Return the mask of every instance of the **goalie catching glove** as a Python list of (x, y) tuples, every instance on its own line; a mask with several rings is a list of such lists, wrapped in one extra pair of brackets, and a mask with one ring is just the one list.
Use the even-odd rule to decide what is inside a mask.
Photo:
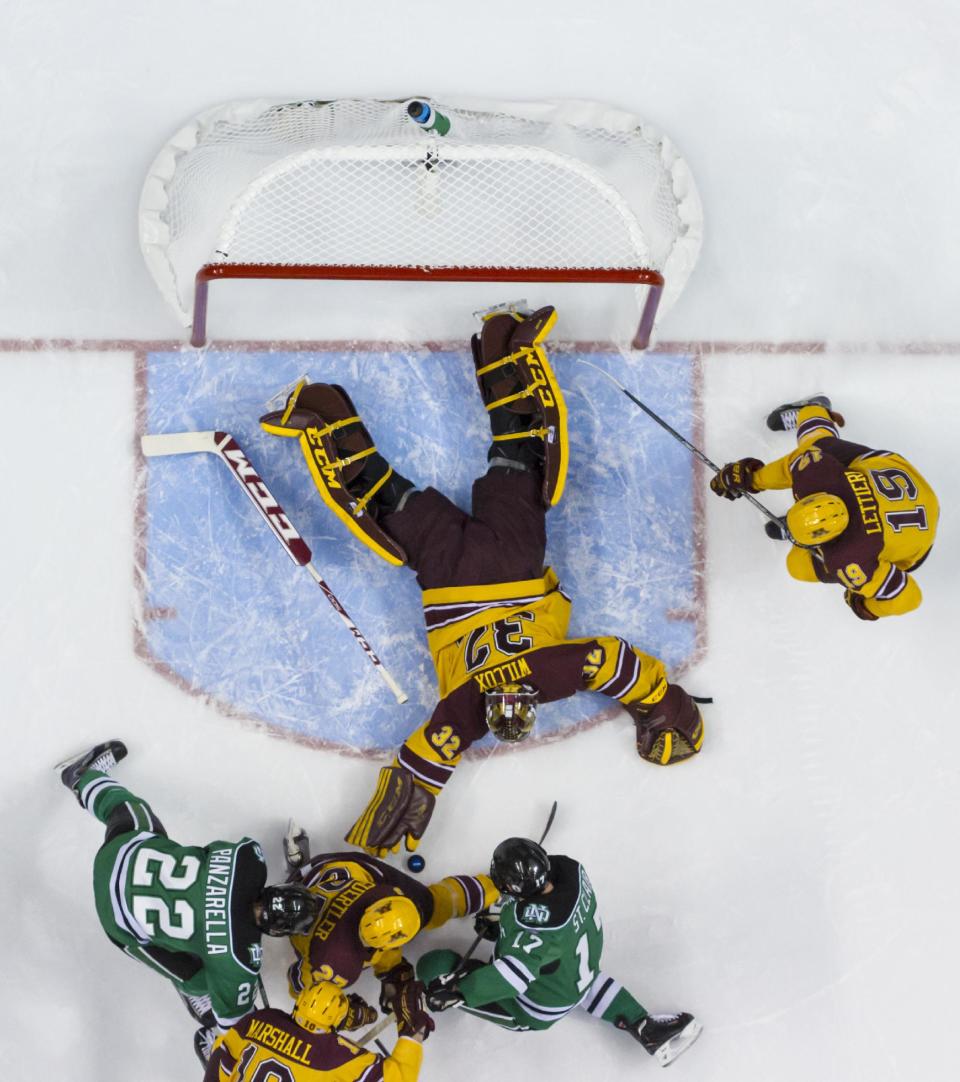
[(746, 458), (724, 465), (714, 476), (710, 482), (710, 487), (715, 494), (730, 500), (738, 499), (748, 492), (752, 493), (758, 491), (754, 483), (754, 473), (763, 467), (763, 462), (755, 458)]
[(656, 702), (638, 702), (627, 704), (625, 708), (635, 720), (637, 751), (641, 757), (652, 763), (667, 765), (687, 759), (699, 752), (704, 738), (703, 720), (698, 707), (687, 692), (677, 684), (667, 684)]
[(404, 840), (408, 851), (415, 850), (431, 818), (435, 805), (435, 797), (431, 792), (416, 782), (411, 774), (400, 766), (385, 767), (380, 770), (376, 791), (365, 809), (345, 837), (347, 843), (358, 846), (374, 856), (383, 857), (390, 852), (397, 852)]

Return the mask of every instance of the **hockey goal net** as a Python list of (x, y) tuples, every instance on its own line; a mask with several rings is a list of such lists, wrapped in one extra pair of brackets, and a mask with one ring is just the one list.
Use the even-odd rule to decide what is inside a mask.
[(700, 203), (691, 173), (668, 139), (631, 114), (588, 102), (544, 103), (432, 102), (432, 128), (415, 121), (410, 99), (232, 103), (205, 112), (176, 134), (153, 163), (140, 199), (140, 240), (146, 262), (161, 292), (191, 331), (193, 345), (205, 343), (209, 283), (223, 279), (317, 279), (485, 283), (470, 299), (489, 304), (521, 290), (491, 289), (487, 283), (523, 282), (536, 299), (535, 284), (590, 283), (561, 308), (561, 329), (567, 340), (616, 338), (612, 310), (597, 300), (602, 285), (627, 288), (634, 348), (646, 348), (658, 312), (662, 315), (682, 289), (697, 259), (703, 229)]

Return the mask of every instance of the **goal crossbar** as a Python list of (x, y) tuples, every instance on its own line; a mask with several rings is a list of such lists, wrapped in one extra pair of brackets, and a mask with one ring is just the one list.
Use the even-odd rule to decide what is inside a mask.
[(380, 265), (225, 263), (205, 263), (196, 274), (195, 283), (191, 344), (197, 348), (205, 346), (209, 289), (211, 281), (229, 279), (341, 280), (444, 282), (588, 283), (645, 285), (649, 287), (631, 346), (642, 351), (649, 344), (664, 284), (664, 276), (651, 268), (541, 267), (411, 266)]

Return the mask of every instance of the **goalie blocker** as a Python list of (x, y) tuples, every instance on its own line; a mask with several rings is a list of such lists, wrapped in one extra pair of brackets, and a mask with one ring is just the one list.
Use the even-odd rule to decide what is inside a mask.
[(409, 772), (398, 766), (390, 766), (380, 770), (376, 789), (367, 807), (345, 837), (345, 841), (379, 857), (398, 851), (401, 842), (405, 840), (407, 850), (415, 850), (431, 818), (435, 804), (435, 795), (415, 780)]

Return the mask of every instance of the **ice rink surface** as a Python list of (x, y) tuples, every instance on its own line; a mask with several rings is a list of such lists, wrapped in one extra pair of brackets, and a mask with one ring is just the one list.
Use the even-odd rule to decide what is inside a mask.
[[(5, 153), (0, 161), (0, 395), (5, 406), (0, 451), (7, 497), (0, 649), (4, 711), (2, 908), (9, 938), (0, 1043), (6, 1075), (156, 1082), (198, 1078), (190, 1022), (172, 992), (110, 947), (97, 925), (88, 877), (101, 830), (65, 793), (48, 767), (69, 752), (114, 735), (131, 746), (121, 780), (152, 802), (174, 839), (190, 844), (250, 833), (280, 873), (279, 837), (290, 814), (310, 828), (316, 850), (335, 847), (373, 785), (376, 762), (303, 746), (182, 689), (139, 657), (145, 587), (137, 568), (143, 473), (134, 438), (144, 425), (142, 373), (180, 334), (139, 260), (135, 228), (138, 191), (150, 160), (172, 131), (205, 106), (237, 98), (474, 94), (510, 98), (592, 97), (637, 111), (668, 133), (688, 159), (705, 206), (706, 244), (690, 285), (658, 331), (671, 356), (692, 358), (698, 398), (677, 415), (715, 460), (785, 454), (791, 440), (762, 426), (771, 406), (822, 389), (847, 416), (849, 438), (896, 449), (915, 461), (942, 499), (938, 544), (918, 578), (926, 600), (916, 614), (871, 625), (857, 622), (834, 590), (792, 583), (751, 508), (703, 499), (703, 656), (682, 678), (692, 692), (714, 696), (702, 755), (667, 771), (638, 761), (625, 714), (554, 743), (465, 762), (443, 797), (424, 846), (428, 877), (483, 868), (503, 835), (538, 831), (554, 798), (561, 804), (549, 847), (582, 859), (596, 887), (606, 933), (604, 964), (651, 1009), (693, 1009), (706, 1027), (699, 1043), (670, 1070), (674, 1082), (943, 1082), (954, 1077), (960, 890), (955, 838), (960, 819), (954, 625), (960, 591), (951, 573), (960, 485), (949, 463), (960, 402), (960, 323), (956, 313), (960, 91), (957, 12), (950, 2), (773, 5), (747, 0), (735, 13), (700, 3), (489, 4), (286, 3), (282, 15), (250, 3), (169, 4), (144, 10), (101, 1), (82, 8), (54, 1), (10, 10), (0, 52)], [(516, 1035), (449, 1013), (426, 1046), (422, 1079), (604, 1079), (659, 1071), (626, 1036), (576, 1014), (546, 1033)], [(551, 532), (576, 587), (574, 619), (591, 625), (590, 574), (610, 575), (611, 532), (648, 497), (637, 455), (676, 449), (624, 399), (597, 389), (609, 426), (593, 439), (604, 462), (624, 460), (589, 539), (590, 443), (574, 431), (577, 466)], [(318, 594), (308, 619), (319, 662), (353, 667), (356, 648)], [(311, 586), (277, 549), (261, 605), (268, 625), (294, 595), (307, 611)], [(409, 592), (368, 631), (386, 661), (420, 618)], [(221, 621), (218, 644), (234, 641), (238, 673), (276, 650), (247, 622)], [(625, 358), (621, 379), (669, 413), (674, 392), (642, 374), (650, 358)], [(355, 548), (334, 568), (346, 594), (382, 570)], [(273, 1002), (283, 1004), (287, 945), (268, 942), (264, 971)], [(473, 930), (449, 926), (426, 945), (465, 947)], [(397, 405), (407, 419), (430, 402), (424, 385)], [(359, 673), (360, 686), (387, 713), (391, 701)], [(206, 422), (198, 400), (184, 404), (184, 421)], [(627, 630), (658, 637), (657, 623), (643, 617)], [(219, 488), (199, 491), (214, 522)], [(301, 487), (311, 530), (324, 525)], [(560, 377), (573, 400), (584, 377)], [(685, 463), (683, 507), (695, 507)], [(417, 725), (423, 704), (397, 709)], [(666, 520), (679, 513), (656, 488)], [(386, 357), (391, 389), (403, 383)], [(467, 463), (450, 465), (462, 487)]]

